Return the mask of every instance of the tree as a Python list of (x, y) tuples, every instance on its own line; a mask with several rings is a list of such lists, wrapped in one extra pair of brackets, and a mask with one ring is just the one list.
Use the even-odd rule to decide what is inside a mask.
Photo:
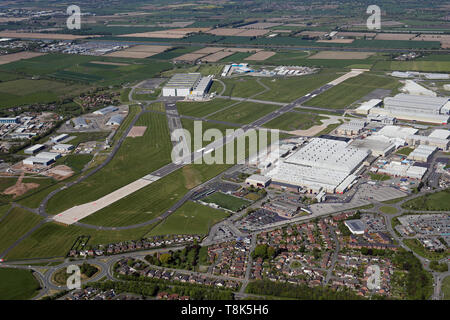
[(163, 253), (165, 254), (161, 254), (159, 258), (159, 261), (164, 264), (168, 264), (170, 261), (172, 257), (170, 253)]

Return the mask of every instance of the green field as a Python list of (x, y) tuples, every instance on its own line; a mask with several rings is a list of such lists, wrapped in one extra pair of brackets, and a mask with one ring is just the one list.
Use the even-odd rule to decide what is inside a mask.
[(224, 108), (232, 104), (237, 102), (235, 101), (217, 98), (211, 101), (203, 102), (177, 102), (177, 106), (178, 110), (181, 115), (186, 115), (196, 117), (204, 117), (211, 113), (215, 112)]
[(450, 276), (446, 276), (442, 283), (442, 291), (444, 299), (445, 300), (450, 300)]
[(371, 180), (378, 181), (385, 181), (390, 179), (392, 178), (388, 175), (384, 174), (378, 174), (370, 172), (369, 175)]
[(201, 200), (203, 201), (203, 202), (216, 204), (222, 208), (230, 210), (235, 212), (250, 204), (251, 202), (234, 196), (228, 195), (220, 192), (216, 192), (211, 195)]
[(282, 102), (291, 102), (304, 95), (339, 77), (339, 75), (333, 72), (325, 71), (317, 74), (295, 77), (279, 79), (261, 79), (262, 83), (271, 88), (271, 90), (262, 94), (257, 96), (257, 99), (262, 100)]
[(151, 231), (150, 235), (186, 234), (195, 234), (202, 235), (207, 234), (211, 226), (226, 218), (228, 215), (226, 212), (212, 208), (193, 202), (187, 202), (180, 207), (180, 208), (170, 215), (167, 219), (162, 222)]
[[(114, 85), (130, 82), (139, 81), (150, 78), (160, 72), (171, 68), (171, 63), (165, 62), (147, 59), (129, 59), (78, 55), (58, 54), (50, 54), (29, 59), (18, 61), (0, 66), (0, 71), (15, 72), (30, 76), (38, 76), (53, 79), (78, 83), (89, 84)], [(108, 65), (92, 63), (97, 61), (126, 63), (124, 65)]]
[(7, 255), (7, 259), (12, 260), (18, 259), (35, 258), (62, 257), (66, 255), (76, 240), (80, 236), (91, 236), (88, 245), (105, 244), (129, 240), (135, 240), (140, 239), (152, 229), (154, 225), (138, 228), (126, 230), (116, 230), (110, 231), (89, 229), (76, 226), (65, 226), (53, 223), (45, 224), (25, 239)]
[(31, 271), (18, 269), (6, 268), (0, 268), (0, 300), (27, 300), (33, 298), (37, 294), (40, 289), (40, 285), (38, 280), (32, 275)]
[(305, 103), (306, 105), (331, 109), (345, 109), (347, 108), (358, 100), (362, 98), (376, 89), (383, 89), (394, 90), (400, 85), (399, 81), (395, 79), (382, 76), (378, 76), (369, 74), (363, 74), (346, 80), (340, 84), (324, 92)]
[(76, 172), (81, 172), (81, 171), (89, 161), (91, 161), (93, 157), (91, 154), (70, 154), (68, 155), (63, 157), (59, 159), (58, 158), (57, 164), (62, 164), (68, 166), (74, 170)]
[(405, 155), (403, 156), (407, 156), (415, 149), (410, 147), (409, 147), (406, 147), (402, 148), (395, 152), (398, 154)]
[(381, 208), (380, 206), (380, 211), (387, 214), (395, 214), (399, 211), (394, 207), (390, 206), (382, 206)]
[(0, 223), (0, 253), (5, 251), (7, 249), (18, 239), (30, 230), (40, 222), (42, 218), (36, 214), (32, 213), (20, 208), (15, 207)]
[(262, 104), (250, 102), (242, 102), (238, 104), (225, 110), (213, 115), (210, 119), (218, 120), (232, 123), (241, 124), (248, 124), (264, 116), (265, 115), (278, 109), (280, 106), (266, 104)]
[(430, 211), (450, 211), (450, 188), (442, 191), (430, 194), (425, 195), (408, 201), (402, 204), (402, 208), (411, 210)]
[(416, 60), (418, 61), (382, 61), (378, 62), (374, 65), (372, 70), (379, 71), (383, 70), (394, 71), (413, 71), (436, 72), (450, 72), (450, 61), (422, 61)]
[(226, 96), (241, 97), (245, 98), (253, 96), (265, 90), (265, 88), (259, 84), (257, 80), (253, 77), (241, 77), (233, 79), (221, 79), (226, 85), (226, 89), (223, 95)]
[(95, 200), (117, 189), (142, 177), (160, 167), (170, 162), (170, 154), (172, 147), (170, 140), (167, 120), (165, 115), (150, 113), (144, 113), (139, 119), (136, 125), (141, 126), (146, 126), (147, 128), (143, 137), (127, 138), (124, 142), (116, 155), (106, 166), (84, 181), (70, 188), (64, 190), (55, 195), (49, 202), (47, 209), (50, 214), (57, 214), (73, 206)]
[(306, 114), (308, 113), (303, 114), (295, 112), (287, 112), (265, 124), (264, 127), (274, 129), (278, 129), (287, 131), (300, 130), (305, 130), (310, 128), (316, 125), (320, 125), (322, 122), (319, 120), (327, 119), (327, 117), (320, 116), (317, 114)]
[(9, 107), (22, 105), (26, 104), (45, 103), (55, 102), (61, 99), (79, 94), (88, 88), (83, 85), (78, 85), (74, 84), (72, 85), (62, 82), (46, 80), (38, 80), (20, 79), (0, 83), (0, 107)]

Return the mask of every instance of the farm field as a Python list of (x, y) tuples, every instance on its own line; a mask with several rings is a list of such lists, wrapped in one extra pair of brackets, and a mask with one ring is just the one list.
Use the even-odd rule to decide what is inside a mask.
[(286, 130), (284, 131), (304, 130), (308, 129), (316, 125), (321, 125), (321, 119), (327, 119), (327, 117), (324, 117), (317, 114), (306, 114), (308, 113), (303, 114), (295, 112), (287, 112), (265, 124), (264, 127), (273, 129)]
[(42, 219), (41, 217), (33, 213), (27, 211), (21, 208), (15, 207), (0, 223), (0, 253), (5, 251), (7, 249), (18, 239), (39, 223)]
[(57, 214), (73, 206), (95, 200), (131, 182), (136, 180), (162, 166), (170, 162), (170, 154), (172, 146), (169, 134), (167, 120), (164, 114), (146, 113), (139, 118), (136, 124), (138, 126), (146, 126), (147, 128), (143, 137), (127, 138), (124, 142), (116, 155), (106, 166), (84, 181), (70, 188), (64, 190), (55, 195), (49, 202), (47, 210), (52, 214)]
[(336, 73), (325, 71), (317, 74), (295, 77), (284, 79), (261, 79), (261, 82), (271, 88), (271, 90), (260, 95), (258, 95), (257, 99), (270, 101), (285, 102), (291, 102), (300, 97), (325, 84), (339, 77)]
[(85, 166), (88, 162), (92, 160), (93, 156), (89, 154), (70, 154), (60, 159), (63, 161), (57, 162), (57, 163), (66, 165), (73, 169), (76, 172), (81, 172), (81, 171)]
[(245, 98), (253, 96), (259, 93), (264, 91), (266, 89), (260, 85), (256, 79), (252, 77), (240, 77), (233, 79), (221, 79), (226, 85), (226, 89), (223, 95), (226, 96), (240, 97)]
[(243, 124), (248, 124), (279, 108), (279, 106), (273, 105), (253, 103), (254, 102), (242, 102), (232, 107), (213, 115), (210, 119), (213, 119), (232, 123)]
[[(86, 84), (91, 84), (112, 85), (148, 79), (162, 71), (167, 70), (171, 68), (171, 64), (167, 62), (162, 62), (154, 63), (154, 61), (149, 59), (130, 59), (107, 57), (100, 57), (76, 55), (58, 54), (49, 54), (30, 59), (18, 61), (0, 66), (0, 70), (4, 71), (21, 73), (30, 76), (44, 76), (48, 78), (65, 81), (71, 81)], [(108, 62), (111, 64), (101, 64), (97, 62)]]
[(446, 60), (440, 61), (422, 61), (419, 60), (415, 61), (381, 61), (374, 64), (372, 70), (377, 71), (387, 70), (390, 71), (413, 71), (436, 72), (450, 72), (450, 61)]
[(56, 102), (56, 101), (65, 97), (73, 96), (84, 91), (87, 87), (83, 85), (79, 85), (75, 84), (71, 85), (62, 82), (47, 80), (39, 80), (19, 79), (10, 81), (2, 82), (0, 84), (0, 107), (9, 107), (27, 104)]
[(0, 300), (26, 300), (30, 299), (37, 294), (40, 287), (39, 281), (32, 275), (31, 271), (27, 270), (16, 269), (8, 268), (0, 268)]
[(203, 102), (177, 102), (178, 111), (182, 115), (186, 115), (196, 117), (204, 117), (211, 113), (215, 112), (226, 107), (236, 102), (234, 101), (217, 98), (211, 101)]
[(351, 78), (332, 88), (305, 103), (306, 105), (331, 109), (343, 109), (347, 108), (354, 103), (376, 89), (383, 89), (394, 90), (400, 86), (400, 82), (393, 78), (386, 77), (367, 74), (361, 74), (361, 75)]
[(216, 192), (211, 195), (201, 200), (203, 201), (203, 202), (216, 204), (222, 208), (230, 210), (236, 212), (240, 210), (244, 207), (250, 204), (251, 202), (234, 196), (228, 195), (220, 192)]
[(428, 211), (450, 211), (450, 188), (445, 190), (441, 191), (435, 193), (423, 195), (423, 196), (410, 200), (402, 204), (402, 208), (407, 209), (413, 210)]
[(148, 235), (159, 235), (182, 234), (195, 234), (202, 235), (207, 234), (210, 228), (215, 224), (224, 219), (229, 215), (226, 212), (196, 203), (188, 201), (165, 220), (155, 227)]

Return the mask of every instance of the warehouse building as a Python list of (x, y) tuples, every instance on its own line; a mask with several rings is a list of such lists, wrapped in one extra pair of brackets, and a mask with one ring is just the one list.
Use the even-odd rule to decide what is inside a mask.
[(365, 120), (356, 119), (348, 122), (346, 122), (339, 126), (336, 130), (336, 134), (339, 135), (350, 136), (357, 135), (361, 133), (365, 127), (367, 123)]
[(0, 118), (0, 124), (16, 124), (20, 123), (20, 117), (18, 116), (14, 117), (4, 117)]
[(79, 117), (72, 120), (74, 124), (74, 128), (77, 129), (88, 128), (89, 126), (84, 118), (80, 117)]
[(200, 81), (202, 77), (200, 73), (185, 73), (181, 74), (175, 74), (162, 89), (163, 96), (172, 96), (185, 97), (191, 94), (192, 91), (197, 85)]
[(118, 126), (123, 122), (124, 118), (123, 116), (119, 115), (114, 115), (107, 121), (106, 125), (111, 126)]
[(385, 125), (392, 125), (396, 123), (396, 118), (384, 115), (378, 114), (368, 114), (367, 116), (367, 120), (372, 123), (377, 123)]
[(381, 136), (370, 136), (364, 139), (358, 139), (351, 142), (350, 146), (357, 148), (370, 150), (372, 155), (376, 157), (380, 156), (384, 157), (388, 155), (393, 152), (396, 148), (395, 144), (391, 143), (389, 138)]
[(437, 147), (433, 146), (425, 145), (419, 145), (418, 147), (409, 154), (407, 158), (411, 160), (423, 162), (428, 162), (437, 150)]
[(52, 147), (52, 150), (63, 153), (67, 153), (71, 151), (74, 147), (73, 145), (69, 144), (57, 144)]
[(372, 99), (363, 103), (357, 108), (355, 110), (356, 113), (365, 115), (369, 114), (369, 111), (373, 108), (381, 105), (382, 104), (382, 100), (380, 99)]
[(449, 148), (450, 142), (450, 140), (446, 139), (437, 138), (428, 136), (424, 136), (415, 134), (408, 137), (407, 136), (406, 142), (411, 145), (425, 145), (434, 146), (446, 152)]
[(448, 139), (450, 135), (450, 130), (444, 129), (436, 129), (427, 137), (433, 138), (444, 139)]
[(195, 85), (192, 91), (192, 95), (197, 96), (204, 96), (209, 90), (212, 84), (212, 81), (213, 77), (211, 76), (205, 76), (207, 77), (202, 77), (199, 82)]
[(98, 115), (105, 115), (119, 110), (119, 108), (115, 106), (110, 106), (103, 108), (99, 110), (94, 111), (93, 114)]
[(53, 143), (57, 143), (64, 140), (70, 136), (67, 134), (61, 134), (57, 136), (51, 139), (51, 140)]
[(384, 108), (375, 107), (370, 110), (370, 114), (380, 114), (405, 120), (418, 121), (433, 123), (446, 124), (449, 118), (449, 111), (450, 105), (448, 97), (435, 97), (415, 95), (405, 94), (398, 94), (393, 97), (388, 97), (384, 99)]
[(264, 176), (255, 174), (253, 174), (245, 180), (245, 183), (248, 185), (258, 188), (263, 188), (267, 187), (270, 183), (272, 178)]
[(378, 173), (385, 174), (392, 176), (399, 177), (404, 177), (408, 178), (421, 180), (425, 174), (428, 168), (424, 167), (414, 166), (406, 162), (392, 161), (381, 168), (377, 170)]
[[(318, 138), (313, 138), (309, 143), (305, 145), (297, 151), (286, 157), (286, 159), (278, 161), (275, 165), (269, 167), (266, 175), (272, 178), (273, 182), (297, 186), (303, 188), (306, 192), (315, 193), (319, 193), (322, 189), (329, 193), (335, 193), (337, 189), (344, 181), (349, 176), (362, 166), (364, 161), (371, 153), (367, 150), (362, 150), (349, 146), (346, 141)], [(348, 188), (352, 181), (346, 183)], [(341, 189), (347, 189), (344, 185)]]
[(41, 144), (36, 144), (24, 150), (25, 155), (26, 154), (30, 154), (32, 155), (40, 151), (45, 148), (45, 146)]
[(49, 152), (41, 152), (35, 156), (27, 158), (23, 160), (23, 164), (26, 165), (32, 166), (37, 165), (47, 166), (51, 164), (61, 157), (61, 154), (57, 153)]

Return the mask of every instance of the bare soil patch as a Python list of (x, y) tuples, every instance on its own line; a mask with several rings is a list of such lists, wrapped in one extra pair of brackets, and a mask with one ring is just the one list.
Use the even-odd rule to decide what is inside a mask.
[(128, 133), (127, 137), (142, 137), (144, 134), (147, 128), (146, 126), (133, 126), (129, 133)]
[(0, 56), (0, 65), (25, 59), (28, 59), (40, 56), (45, 55), (45, 53), (29, 52), (20, 52), (16, 53)]

